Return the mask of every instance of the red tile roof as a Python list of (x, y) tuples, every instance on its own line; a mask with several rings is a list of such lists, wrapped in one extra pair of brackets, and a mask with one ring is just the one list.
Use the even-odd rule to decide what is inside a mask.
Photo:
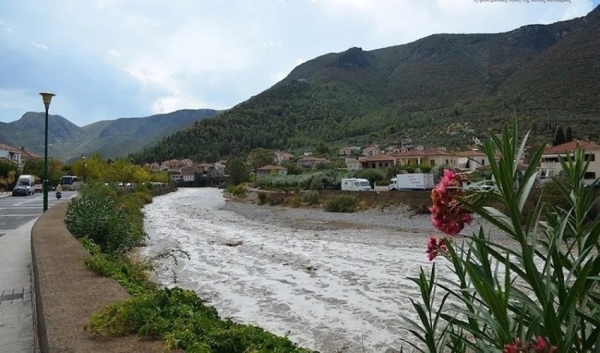
[(262, 170), (266, 171), (271, 170), (287, 170), (287, 168), (281, 166), (271, 165), (267, 165), (256, 169), (258, 170)]
[(482, 156), (486, 156), (486, 154), (480, 151), (472, 150), (470, 151), (463, 151), (456, 153), (457, 156), (464, 157)]
[(573, 152), (579, 147), (585, 150), (600, 150), (600, 145), (593, 142), (586, 141), (580, 140), (575, 140), (547, 148), (544, 152), (544, 154), (560, 154), (568, 152)]
[(453, 156), (455, 155), (451, 153), (433, 148), (432, 149), (418, 150), (411, 150), (403, 152), (398, 152), (390, 154), (390, 156), (397, 157), (412, 157), (435, 156)]
[(300, 161), (304, 161), (306, 162), (310, 161), (321, 162), (327, 161), (327, 159), (323, 158), (316, 157), (310, 156), (305, 156), (301, 158)]
[(20, 150), (16, 148), (8, 145), (6, 144), (0, 143), (0, 149), (8, 150), (9, 151), (17, 152)]
[(387, 161), (393, 161), (395, 160), (393, 157), (382, 154), (377, 154), (365, 158), (360, 161), (363, 162), (368, 162)]

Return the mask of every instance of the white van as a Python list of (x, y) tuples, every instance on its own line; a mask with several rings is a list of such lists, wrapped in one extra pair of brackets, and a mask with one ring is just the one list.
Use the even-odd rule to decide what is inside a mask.
[(17, 185), (18, 186), (22, 186), (26, 187), (28, 196), (29, 195), (34, 195), (35, 177), (32, 175), (22, 175), (18, 178)]
[(371, 187), (370, 183), (367, 179), (359, 178), (348, 178), (346, 179), (342, 179), (341, 184), (341, 190), (350, 191), (370, 191)]

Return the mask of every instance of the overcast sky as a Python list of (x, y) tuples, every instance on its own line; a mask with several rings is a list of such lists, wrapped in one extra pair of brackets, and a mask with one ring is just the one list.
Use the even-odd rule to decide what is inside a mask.
[(0, 121), (14, 121), (27, 111), (44, 111), (38, 92), (45, 91), (56, 93), (49, 112), (61, 115), (80, 126), (99, 120), (142, 116), (188, 108), (229, 108), (259, 93), (285, 77), (294, 67), (305, 61), (330, 52), (340, 52), (354, 46), (368, 50), (407, 43), (434, 33), (492, 33), (508, 31), (523, 25), (537, 23), (545, 24), (586, 15), (600, 0), (577, 0), (543, 3), (526, 0), (504, 3), (467, 0), (45, 0), (0, 0)]

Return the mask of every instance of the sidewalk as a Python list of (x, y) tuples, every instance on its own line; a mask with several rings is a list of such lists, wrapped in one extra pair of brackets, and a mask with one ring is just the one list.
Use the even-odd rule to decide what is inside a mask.
[(0, 353), (35, 353), (32, 293), (33, 289), (32, 274), (31, 241), (31, 230), (37, 218), (18, 228), (0, 237)]

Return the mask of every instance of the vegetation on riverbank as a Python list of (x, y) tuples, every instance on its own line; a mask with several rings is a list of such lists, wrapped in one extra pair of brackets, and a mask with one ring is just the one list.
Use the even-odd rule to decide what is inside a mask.
[[(110, 336), (121, 336), (135, 334), (141, 337), (164, 339), (166, 349), (183, 348), (187, 353), (221, 352), (234, 353), (257, 352), (310, 352), (293, 343), (286, 337), (280, 337), (255, 326), (238, 324), (228, 319), (222, 319), (214, 308), (210, 307), (192, 291), (180, 288), (161, 288), (150, 280), (148, 276), (153, 267), (153, 259), (144, 260), (135, 255), (135, 248), (144, 241), (142, 206), (152, 201), (151, 191), (142, 185), (131, 194), (99, 184), (87, 186), (81, 190), (81, 196), (69, 205), (65, 221), (70, 232), (81, 241), (92, 256), (85, 261), (88, 267), (103, 275), (117, 280), (132, 297), (126, 301), (108, 306), (91, 316), (88, 328), (94, 334)], [(158, 257), (173, 255), (165, 252)]]

